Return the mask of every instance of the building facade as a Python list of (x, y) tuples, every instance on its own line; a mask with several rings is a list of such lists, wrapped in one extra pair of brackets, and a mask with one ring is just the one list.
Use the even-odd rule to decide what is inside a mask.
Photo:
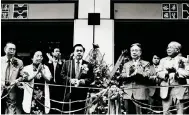
[[(17, 41), (17, 52), (18, 56), (23, 57), (29, 56), (30, 48), (43, 46), (47, 53), (51, 46), (59, 46), (61, 49), (65, 57), (69, 55), (74, 44), (82, 43), (86, 50), (85, 56), (92, 48), (92, 43), (99, 44), (101, 53), (105, 54), (104, 59), (108, 64), (114, 64), (123, 50), (128, 49), (131, 44), (135, 42), (139, 42), (143, 45), (144, 53), (144, 58), (151, 59), (151, 54), (155, 52), (162, 52), (161, 56), (166, 55), (165, 50), (168, 43), (172, 40), (180, 41), (184, 47), (183, 51), (185, 54), (189, 54), (189, 47), (186, 42), (186, 38), (184, 37), (187, 32), (185, 28), (189, 27), (189, 15), (188, 10), (189, 5), (186, 1), (176, 0), (103, 0), (2, 0), (2, 44), (8, 41)], [(150, 52), (153, 48), (154, 52)]]

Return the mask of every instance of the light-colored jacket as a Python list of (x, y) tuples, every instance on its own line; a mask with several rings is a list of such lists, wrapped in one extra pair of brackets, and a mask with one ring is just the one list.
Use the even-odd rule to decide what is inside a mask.
[[(14, 57), (11, 59), (10, 70), (10, 74), (9, 78), (10, 82), (12, 82), (16, 80), (17, 78), (18, 80), (18, 76), (21, 75), (22, 75), (23, 71), (22, 73), (23, 66), (23, 62), (19, 59)], [(4, 90), (4, 88), (3, 88), (5, 85), (6, 69), (8, 64), (7, 62), (8, 60), (6, 56), (2, 56), (4, 57), (1, 57), (1, 96)], [(10, 92), (9, 97), (10, 95), (11, 100), (16, 100), (16, 90), (14, 86)], [(14, 64), (12, 63), (13, 59), (16, 63)]]
[[(29, 82), (24, 83), (24, 95), (22, 104), (23, 108), (23, 109), (26, 113), (30, 113), (31, 111), (31, 105), (33, 93), (34, 81), (34, 79), (33, 79)], [(45, 89), (44, 87), (45, 93), (45, 112), (46, 114), (49, 113), (50, 109), (50, 98), (49, 87), (47, 83), (45, 81)], [(29, 74), (28, 78), (31, 78), (32, 74), (34, 74), (33, 69), (33, 65), (31, 64), (32, 65), (25, 66), (23, 70), (23, 71), (28, 73)], [(45, 76), (49, 78), (46, 78), (50, 80), (52, 76), (51, 75), (49, 68), (45, 65), (44, 66), (45, 74), (46, 74)]]
[[(127, 99), (131, 99), (132, 95), (133, 95), (134, 98), (138, 100), (148, 100), (149, 96), (149, 89), (147, 88), (143, 88), (149, 85), (146, 83), (148, 83), (150, 71), (149, 72), (150, 67), (150, 63), (146, 61), (142, 60), (138, 60), (140, 61), (137, 63), (139, 63), (137, 67), (138, 71), (140, 71), (141, 75), (138, 74), (134, 76), (128, 78), (129, 72), (130, 74), (129, 70), (130, 72), (130, 68), (133, 64), (133, 61), (130, 61), (124, 64), (122, 72), (122, 77), (125, 78), (123, 85), (126, 89), (124, 90), (127, 94), (122, 98)], [(131, 89), (128, 89), (129, 88)], [(133, 88), (135, 89), (132, 89)]]
[[(9, 79), (12, 84), (15, 80), (21, 79), (19, 80), (21, 80), (23, 72), (22, 73), (23, 67), (23, 62), (19, 59), (15, 57), (14, 56), (11, 60), (10, 69), (10, 74)], [(3, 88), (5, 85), (6, 69), (8, 64), (7, 62), (8, 60), (6, 56), (2, 56), (4, 57), (1, 57), (1, 97), (4, 91), (4, 88)], [(9, 95), (7, 96), (11, 99), (10, 100), (17, 102), (15, 103), (20, 103), (20, 101), (17, 96), (19, 95), (17, 94), (21, 92), (17, 92), (20, 90), (17, 87), (17, 85), (14, 85), (10, 91)], [(22, 110), (21, 106), (20, 106), (17, 104), (15, 104), (16, 108), (16, 114), (22, 114), (21, 108)], [(7, 107), (6, 109), (8, 109)]]
[[(189, 70), (187, 62), (187, 59), (179, 55), (177, 55), (177, 56), (173, 58), (167, 57), (164, 58), (160, 60), (160, 64), (158, 70), (158, 77), (163, 79), (167, 76), (168, 76), (169, 79), (167, 81), (163, 80), (161, 81), (160, 86), (183, 85), (187, 84), (187, 80), (189, 76)], [(175, 95), (177, 99), (188, 99), (189, 97), (189, 92), (187, 87), (180, 86), (182, 87), (176, 87), (172, 88), (172, 93), (170, 93), (169, 89), (171, 88), (167, 87), (161, 87), (160, 90), (160, 95), (162, 99), (168, 98), (167, 97), (168, 95), (173, 94)], [(179, 79), (181, 78), (176, 79), (174, 78), (170, 78), (170, 76), (169, 74), (167, 75), (167, 70), (165, 69), (171, 65), (176, 69), (177, 72), (179, 67), (179, 62), (181, 59), (184, 65), (184, 68), (179, 68), (183, 71), (184, 77), (185, 78)], [(175, 74), (175, 77), (179, 77), (180, 75), (179, 71), (178, 74)]]

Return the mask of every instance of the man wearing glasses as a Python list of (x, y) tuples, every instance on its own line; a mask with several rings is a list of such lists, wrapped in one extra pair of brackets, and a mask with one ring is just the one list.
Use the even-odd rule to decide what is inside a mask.
[[(167, 53), (168, 56), (162, 59), (161, 59), (158, 72), (158, 77), (161, 81), (160, 86), (168, 86), (179, 85), (183, 85), (187, 84), (187, 80), (189, 77), (189, 70), (187, 62), (187, 59), (181, 56), (180, 49), (181, 51), (181, 44), (177, 42), (173, 41), (168, 44)], [(163, 107), (164, 115), (170, 113), (171, 106), (174, 105), (177, 110), (177, 114), (181, 114), (185, 113), (184, 109), (183, 109), (185, 105), (184, 102), (186, 102), (186, 99), (189, 99), (189, 94), (188, 87), (180, 86), (176, 87), (161, 87), (160, 90), (160, 95), (162, 99), (162, 103)]]

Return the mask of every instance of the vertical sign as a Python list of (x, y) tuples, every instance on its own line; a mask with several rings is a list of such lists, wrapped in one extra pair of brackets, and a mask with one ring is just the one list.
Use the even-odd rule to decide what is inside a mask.
[(182, 19), (189, 19), (189, 3), (183, 3), (182, 6)]
[(13, 13), (13, 19), (27, 19), (28, 17), (28, 5), (26, 4), (14, 4)]
[(9, 19), (9, 17), (10, 5), (8, 4), (1, 4), (1, 10), (2, 14), (1, 15), (1, 19)]
[(178, 19), (178, 4), (174, 3), (164, 3), (166, 4), (162, 4), (162, 19)]

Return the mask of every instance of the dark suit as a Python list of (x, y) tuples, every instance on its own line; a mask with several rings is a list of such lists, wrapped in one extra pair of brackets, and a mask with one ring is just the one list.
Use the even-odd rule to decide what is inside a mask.
[[(70, 86), (70, 79), (74, 79), (76, 78), (75, 67), (75, 60), (69, 60), (65, 62), (62, 69), (61, 73), (62, 77), (65, 82), (66, 85), (69, 86)], [(63, 101), (69, 101), (70, 98), (72, 102), (73, 101), (80, 100), (85, 100), (87, 96), (88, 89), (86, 88), (80, 88), (74, 87), (76, 88), (71, 88), (71, 94), (70, 92), (70, 88), (68, 87), (66, 91), (67, 91), (67, 95), (65, 100)], [(84, 60), (83, 60), (81, 65), (87, 65), (88, 70), (85, 74), (81, 68), (80, 73), (78, 79), (79, 80), (83, 80), (84, 82), (85, 83), (80, 83), (79, 86), (84, 87), (91, 86), (89, 85), (93, 82), (94, 78), (93, 70), (92, 65), (87, 62)], [(85, 102), (77, 102), (79, 103), (75, 103), (71, 104), (71, 110), (75, 110), (85, 107)], [(73, 113), (80, 114), (84, 114), (84, 110), (80, 110), (82, 111), (75, 112)], [(66, 109), (66, 106), (65, 107)]]
[(52, 84), (63, 84), (63, 81), (60, 75), (62, 69), (62, 65), (64, 64), (61, 64), (57, 63), (55, 71), (55, 74), (54, 71), (54, 67), (53, 63), (47, 63), (46, 65), (48, 66), (51, 73), (53, 77), (50, 82)]
[[(64, 64), (57, 63), (56, 66), (55, 68), (54, 66), (53, 62), (51, 63), (47, 63), (47, 67), (48, 66), (51, 73), (53, 77), (52, 78), (50, 82), (50, 84), (54, 84), (59, 85), (63, 84), (63, 81), (60, 75), (62, 69), (62, 65)], [(50, 92), (50, 99), (52, 99), (58, 101), (63, 101), (63, 93), (65, 89), (64, 87), (56, 86), (49, 85), (51, 86), (49, 86)], [(62, 104), (60, 104), (56, 102), (51, 101), (51, 108), (57, 108), (57, 109), (62, 110)], [(60, 112), (59, 111), (53, 110), (51, 109), (50, 112), (50, 114), (60, 114)], [(63, 92), (61, 93), (58, 92)], [(54, 67), (55, 69), (54, 71)]]

